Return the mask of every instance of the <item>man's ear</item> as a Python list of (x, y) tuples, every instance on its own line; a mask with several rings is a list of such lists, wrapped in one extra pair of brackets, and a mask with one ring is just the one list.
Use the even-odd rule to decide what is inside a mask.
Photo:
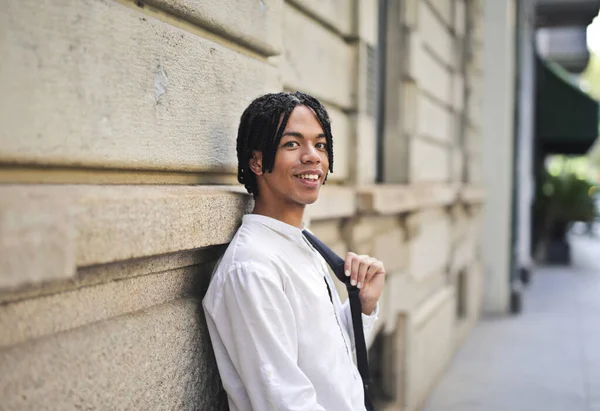
[(252, 157), (249, 162), (250, 169), (257, 175), (259, 176), (263, 174), (262, 161), (262, 152), (254, 150), (253, 153)]

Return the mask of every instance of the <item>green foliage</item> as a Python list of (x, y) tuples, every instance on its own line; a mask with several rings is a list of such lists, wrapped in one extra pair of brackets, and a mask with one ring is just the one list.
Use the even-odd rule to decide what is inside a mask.
[(586, 222), (593, 221), (597, 216), (597, 210), (592, 196), (594, 184), (585, 179), (581, 179), (576, 173), (570, 170), (566, 170), (558, 175), (553, 175), (546, 171), (541, 182), (538, 186), (538, 191), (536, 197), (535, 210), (545, 222), (545, 226), (551, 230), (554, 225), (565, 225), (571, 222), (579, 221)]
[(596, 100), (600, 100), (600, 55), (590, 52), (590, 59), (588, 65), (584, 71), (581, 75), (581, 80), (586, 86), (586, 92)]

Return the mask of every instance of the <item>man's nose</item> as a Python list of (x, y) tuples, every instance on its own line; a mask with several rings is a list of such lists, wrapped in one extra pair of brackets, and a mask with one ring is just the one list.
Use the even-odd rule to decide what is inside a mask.
[(321, 159), (318, 150), (312, 145), (307, 145), (307, 146), (302, 155), (301, 161), (304, 163), (320, 163)]

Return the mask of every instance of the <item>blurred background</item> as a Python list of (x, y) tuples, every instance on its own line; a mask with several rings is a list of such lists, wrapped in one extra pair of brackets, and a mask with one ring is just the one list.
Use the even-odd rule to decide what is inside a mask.
[(379, 410), (474, 411), (600, 411), (600, 154), (599, 129), (600, 65), (600, 0), (3, 0), (0, 18), (0, 383), (0, 410), (167, 410), (225, 410), (226, 406), (200, 303), (213, 267), (252, 201), (237, 183), (235, 141), (239, 116), (252, 99), (266, 92), (298, 89), (318, 97), (329, 109), (334, 137), (335, 168), (317, 203), (309, 207), (307, 222), (313, 231), (340, 254), (350, 250), (383, 259), (389, 274), (376, 329), (368, 340), (374, 382), (370, 387)]

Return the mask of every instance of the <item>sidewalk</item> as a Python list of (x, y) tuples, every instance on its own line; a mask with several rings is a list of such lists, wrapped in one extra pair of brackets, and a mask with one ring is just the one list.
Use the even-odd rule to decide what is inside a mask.
[(573, 263), (572, 267), (550, 267), (537, 269), (528, 288), (524, 290), (523, 312), (520, 316), (482, 319), (450, 365), (446, 373), (422, 411), (600, 411), (600, 240), (575, 235), (572, 239)]

